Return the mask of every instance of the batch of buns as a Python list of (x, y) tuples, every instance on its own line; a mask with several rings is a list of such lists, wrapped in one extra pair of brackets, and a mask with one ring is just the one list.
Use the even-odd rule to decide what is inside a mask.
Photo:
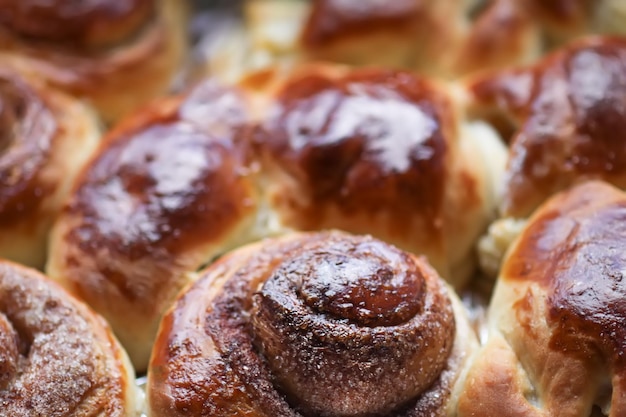
[[(0, 0), (0, 258), (0, 416), (292, 416), (315, 417), (380, 416), (517, 416), (626, 417), (626, 35), (626, 0), (246, 0), (240, 17), (212, 32), (210, 54), (194, 54), (188, 30), (198, 5), (176, 0)], [(467, 289), (490, 286), (482, 338), (458, 294)], [(135, 382), (145, 374), (146, 390)]]

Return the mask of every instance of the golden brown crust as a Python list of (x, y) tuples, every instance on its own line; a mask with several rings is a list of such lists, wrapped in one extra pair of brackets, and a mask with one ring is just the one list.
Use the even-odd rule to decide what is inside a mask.
[[(168, 91), (176, 72), (180, 69), (185, 53), (185, 6), (176, 0), (145, 0), (129, 3), (113, 0), (103, 0), (95, 4), (85, 4), (85, 16), (68, 13), (65, 8), (69, 6), (57, 2), (44, 10), (56, 16), (53, 20), (44, 19), (50, 26), (43, 32), (54, 31), (58, 36), (45, 36), (45, 40), (24, 36), (10, 26), (0, 25), (0, 49), (12, 57), (12, 63), (23, 72), (29, 73), (63, 90), (88, 100), (96, 107), (107, 122), (113, 122), (146, 101)], [(34, 7), (14, 11), (24, 19), (11, 21), (14, 26), (23, 21), (33, 25), (42, 21), (34, 18), (45, 9)], [(55, 20), (64, 21), (63, 25), (52, 24)], [(110, 45), (96, 45), (107, 41)]]
[(505, 182), (505, 193), (502, 210), (505, 215), (526, 216), (550, 195), (582, 179), (601, 178), (622, 187), (626, 187), (626, 155), (621, 133), (626, 127), (626, 102), (624, 98), (626, 91), (626, 42), (620, 38), (592, 38), (577, 42), (526, 69), (517, 69), (483, 76), (472, 86), (478, 105), (484, 113), (497, 113), (514, 124), (516, 131), (513, 137)]
[(104, 321), (58, 286), (36, 271), (3, 261), (0, 265), (0, 371), (0, 400), (3, 415), (20, 416), (40, 415), (53, 416), (87, 416), (102, 415), (122, 417), (136, 415), (134, 375), (125, 353)]
[(491, 304), (489, 339), (468, 376), (468, 388), (461, 401), (461, 415), (496, 415), (551, 416), (556, 415), (589, 416), (595, 408), (612, 417), (622, 415), (626, 410), (624, 377), (626, 370), (623, 354), (626, 344), (626, 336), (622, 325), (626, 317), (623, 300), (625, 292), (621, 283), (626, 260), (623, 251), (626, 219), (626, 195), (614, 187), (600, 182), (588, 182), (565, 191), (552, 198), (535, 213), (520, 237), (509, 251)]
[(0, 131), (2, 132), (0, 162), (0, 214), (0, 256), (42, 268), (45, 259), (47, 234), (52, 222), (60, 210), (61, 205), (78, 170), (96, 147), (99, 134), (98, 124), (91, 111), (78, 102), (53, 89), (18, 74), (0, 64)]
[(464, 316), (453, 309), (448, 291), (426, 262), (369, 237), (358, 237), (336, 233), (297, 234), (248, 246), (235, 251), (201, 273), (201, 278), (184, 292), (163, 321), (151, 360), (148, 385), (149, 407), (153, 416), (196, 415), (255, 415), (259, 416), (342, 415), (363, 415), (370, 413), (389, 415), (448, 415), (448, 403), (467, 354), (474, 349), (473, 334), (461, 341), (454, 335), (456, 327), (467, 328)]
[(111, 132), (105, 139), (97, 155), (77, 181), (76, 189), (55, 228), (48, 270), (50, 274), (104, 315), (109, 320), (139, 369), (145, 369), (153, 336), (161, 314), (176, 293), (188, 278), (185, 274), (194, 270), (224, 249), (223, 245), (244, 224), (248, 224), (255, 205), (255, 190), (249, 179), (250, 169), (245, 146), (234, 139), (239, 125), (245, 117), (246, 109), (236, 90), (221, 88), (209, 82), (198, 87), (188, 96), (164, 100), (141, 112)]

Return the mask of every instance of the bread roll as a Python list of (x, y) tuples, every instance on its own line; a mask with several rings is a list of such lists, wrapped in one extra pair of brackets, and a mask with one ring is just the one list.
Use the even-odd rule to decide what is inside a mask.
[(615, 417), (625, 415), (626, 409), (624, 349), (626, 345), (626, 335), (623, 324), (626, 319), (625, 296), (623, 277), (626, 264), (626, 194), (604, 182), (592, 181), (574, 187), (555, 196), (539, 208), (507, 254), (490, 306), (488, 320), (489, 336), (472, 366), (460, 399), (459, 416), (603, 416)]
[(150, 415), (154, 417), (192, 415), (203, 416), (297, 416), (416, 415), (453, 416), (464, 367), (477, 344), (459, 301), (423, 258), (416, 257), (375, 239), (338, 233), (292, 234), (246, 246), (230, 253), (200, 273), (200, 279), (184, 291), (162, 322), (148, 372), (148, 395)]
[(8, 68), (0, 55), (0, 255), (0, 256), (42, 269), (46, 259), (48, 233), (80, 168), (94, 151), (99, 140), (100, 130), (98, 120), (93, 111), (78, 101), (36, 80), (25, 77)]
[(458, 288), (462, 287), (474, 270), (473, 246), (494, 214), (496, 194), (493, 178), (499, 178), (504, 165), (504, 149), (494, 132), (485, 125), (471, 123), (466, 119), (462, 101), (454, 88), (404, 71), (376, 69), (354, 69), (333, 65), (305, 65), (286, 72), (276, 71), (270, 76), (250, 78), (243, 83), (258, 98), (263, 115), (254, 138), (263, 159), (265, 190), (271, 207), (278, 212), (282, 223), (296, 230), (317, 230), (335, 228), (358, 234), (368, 233), (416, 254), (424, 254), (446, 280)]
[(86, 301), (110, 322), (138, 370), (145, 370), (152, 343), (161, 315), (193, 271), (227, 249), (249, 240), (255, 229), (257, 185), (250, 180), (254, 167), (249, 164), (246, 148), (235, 140), (236, 132), (246, 113), (245, 104), (235, 90), (208, 83), (200, 86), (188, 95), (160, 100), (124, 122), (108, 134), (94, 159), (78, 179), (76, 188), (54, 228), (47, 272), (73, 293)]
[(38, 272), (6, 261), (0, 261), (0, 400), (2, 416), (84, 416), (137, 417), (139, 408), (133, 370), (124, 351), (119, 344), (106, 322), (56, 284)]
[(44, 2), (32, 0), (0, 0), (0, 50), (12, 56), (15, 65), (25, 72), (29, 72), (62, 90), (87, 100), (97, 108), (105, 121), (111, 122), (116, 120), (149, 99), (167, 92), (177, 71), (181, 68), (186, 49), (185, 2), (176, 0), (108, 0), (68, 2), (57, 0)]
[(496, 235), (508, 234), (502, 231), (517, 223), (515, 219), (525, 219), (544, 201), (555, 193), (581, 181), (589, 179), (602, 179), (626, 189), (626, 149), (622, 133), (626, 128), (626, 39), (617, 37), (593, 37), (577, 41), (548, 56), (533, 66), (516, 68), (477, 76), (471, 83), (477, 111), (483, 117), (499, 120), (512, 131), (508, 163), (502, 187), (504, 191), (500, 212), (503, 219), (491, 227), (490, 237), (482, 244), (487, 258), (492, 257), (496, 266), (507, 244), (490, 253)]

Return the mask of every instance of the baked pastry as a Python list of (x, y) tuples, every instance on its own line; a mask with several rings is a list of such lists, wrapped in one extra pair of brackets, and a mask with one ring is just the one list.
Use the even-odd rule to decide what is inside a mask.
[[(503, 234), (497, 229), (506, 229), (518, 219), (523, 219), (551, 195), (579, 181), (592, 178), (602, 179), (626, 189), (626, 149), (621, 132), (626, 128), (626, 39), (615, 37), (593, 37), (577, 41), (548, 56), (533, 66), (506, 70), (476, 77), (470, 86), (475, 100), (475, 111), (482, 117), (499, 121), (500, 125), (511, 131), (509, 159), (504, 180), (501, 214), (504, 219), (493, 225), (491, 235)], [(483, 243), (487, 253), (496, 247), (491, 239)], [(497, 261), (502, 248), (491, 255)]]
[(333, 65), (304, 65), (285, 72), (275, 71), (247, 79), (242, 84), (256, 96), (263, 113), (254, 137), (262, 162), (266, 194), (270, 205), (278, 214), (282, 224), (297, 230), (318, 230), (334, 228), (358, 234), (370, 234), (416, 254), (424, 254), (443, 277), (460, 289), (475, 270), (473, 246), (494, 214), (497, 193), (494, 178), (499, 178), (504, 167), (505, 150), (494, 131), (484, 124), (469, 122), (465, 117), (462, 101), (454, 88), (404, 71), (376, 69), (354, 69)]
[[(288, 230), (316, 230), (334, 228), (356, 233), (369, 233), (419, 254), (425, 254), (447, 280), (461, 288), (475, 267), (473, 246), (493, 216), (495, 193), (491, 180), (502, 167), (505, 153), (494, 132), (483, 126), (462, 125), (461, 116), (449, 91), (408, 73), (371, 70), (364, 71), (332, 66), (314, 66), (288, 73), (274, 72), (257, 74), (232, 87), (223, 87), (210, 80), (183, 96), (162, 100), (125, 121), (108, 135), (97, 156), (79, 178), (76, 189), (54, 228), (47, 272), (109, 320), (139, 371), (145, 369), (160, 317), (195, 270), (231, 248)], [(338, 101), (330, 107), (323, 97)]]
[(58, 0), (45, 2), (30, 0), (0, 0), (0, 50), (12, 56), (14, 63), (21, 71), (29, 72), (56, 87), (76, 96), (86, 99), (98, 109), (105, 121), (112, 122), (150, 98), (167, 92), (177, 71), (181, 68), (186, 44), (184, 16), (186, 2), (177, 0), (111, 0), (68, 2)]
[(46, 258), (48, 232), (62, 205), (77, 172), (97, 146), (100, 134), (97, 116), (89, 108), (78, 101), (50, 87), (16, 73), (5, 66), (0, 55), (0, 256), (42, 269)]
[(555, 196), (537, 210), (507, 255), (490, 306), (488, 319), (489, 337), (470, 369), (459, 403), (459, 416), (621, 416), (626, 414), (624, 347), (626, 342), (623, 323), (626, 319), (624, 272), (626, 265), (626, 194), (604, 182), (592, 181), (574, 187)]
[(209, 82), (199, 86), (188, 95), (160, 100), (119, 125), (108, 134), (94, 159), (77, 180), (76, 188), (54, 228), (51, 239), (51, 252), (47, 267), (48, 274), (89, 304), (109, 321), (139, 371), (145, 370), (153, 340), (161, 315), (179, 290), (189, 279), (188, 274), (229, 248), (250, 240), (256, 229), (256, 184), (250, 180), (255, 169), (249, 163), (246, 148), (235, 140), (236, 132), (246, 116), (245, 104), (236, 91)]
[(138, 413), (137, 389), (135, 385), (133, 369), (129, 362), (126, 354), (115, 338), (106, 322), (56, 284), (35, 270), (0, 260), (0, 403), (2, 407), (0, 413), (4, 416), (87, 416), (104, 415), (114, 417), (136, 417)]
[(423, 258), (419, 258), (373, 238), (327, 232), (290, 235), (249, 245), (232, 252), (201, 272), (199, 280), (184, 291), (162, 322), (148, 372), (147, 392), (150, 415), (154, 417), (192, 415), (203, 416), (299, 416), (414, 415), (453, 416), (466, 364), (477, 344), (460, 302)]

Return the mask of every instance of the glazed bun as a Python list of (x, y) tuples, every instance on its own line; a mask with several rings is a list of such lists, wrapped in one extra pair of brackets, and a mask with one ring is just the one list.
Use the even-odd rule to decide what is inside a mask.
[(107, 122), (115, 121), (145, 101), (168, 91), (185, 55), (185, 19), (186, 9), (184, 1), (170, 0), (109, 0), (64, 2), (59, 0), (42, 2), (30, 0), (0, 0), (0, 50), (12, 57), (13, 62), (21, 71), (31, 73), (53, 86), (90, 102)]
[(100, 134), (98, 119), (90, 109), (79, 101), (33, 79), (20, 75), (7, 67), (0, 57), (0, 229), (0, 256), (35, 267), (42, 268), (46, 258), (48, 233), (80, 168), (95, 150)]
[(602, 416), (616, 417), (626, 414), (625, 386), (626, 372), (623, 355), (626, 339), (623, 324), (626, 319), (623, 278), (626, 262), (626, 194), (608, 184), (595, 181), (576, 186), (553, 197), (532, 216), (506, 256), (489, 309), (487, 341), (474, 361), (461, 395), (459, 416)]
[(473, 245), (494, 214), (496, 194), (493, 178), (498, 178), (504, 166), (504, 149), (493, 131), (485, 125), (466, 121), (460, 96), (454, 88), (405, 71), (374, 69), (354, 69), (333, 65), (305, 65), (282, 73), (278, 71), (244, 81), (245, 87), (255, 92), (264, 114), (254, 136), (264, 167), (265, 191), (271, 207), (278, 213), (281, 223), (293, 229), (310, 231), (334, 228), (358, 234), (370, 234), (414, 253), (426, 255), (442, 276), (456, 287), (461, 288), (473, 272)]
[(155, 417), (193, 415), (232, 416), (236, 415), (275, 416), (429, 415), (453, 416), (464, 369), (477, 344), (460, 302), (426, 261), (375, 239), (332, 232), (290, 235), (249, 245), (233, 251), (200, 273), (200, 278), (182, 293), (162, 322), (148, 372), (148, 399), (150, 415)]
[(200, 86), (187, 96), (160, 100), (124, 122), (108, 134), (94, 159), (78, 179), (74, 192), (55, 226), (51, 240), (51, 252), (47, 267), (48, 273), (72, 292), (86, 301), (110, 322), (138, 370), (145, 370), (152, 343), (161, 315), (193, 271), (224, 251), (253, 238), (245, 236), (255, 234), (256, 186), (249, 178), (253, 169), (248, 162), (246, 148), (235, 141), (237, 127), (246, 115), (245, 105), (236, 91), (207, 83)]
[(626, 189), (626, 149), (622, 133), (626, 128), (626, 39), (615, 37), (593, 37), (577, 41), (546, 57), (533, 66), (510, 69), (478, 76), (471, 82), (476, 112), (488, 119), (497, 120), (511, 132), (508, 164), (503, 180), (503, 198), (500, 210), (502, 219), (491, 227), (490, 236), (482, 243), (484, 264), (491, 264), (490, 270), (497, 269), (497, 263), (511, 239), (504, 239), (499, 245), (497, 236), (516, 234), (506, 230), (514, 229), (551, 195), (581, 181), (589, 179), (601, 179)]
[(114, 417), (134, 417), (138, 415), (139, 404), (134, 372), (125, 352), (121, 347), (106, 322), (56, 284), (38, 272), (6, 261), (0, 261), (0, 399), (2, 416), (89, 416), (104, 415)]

